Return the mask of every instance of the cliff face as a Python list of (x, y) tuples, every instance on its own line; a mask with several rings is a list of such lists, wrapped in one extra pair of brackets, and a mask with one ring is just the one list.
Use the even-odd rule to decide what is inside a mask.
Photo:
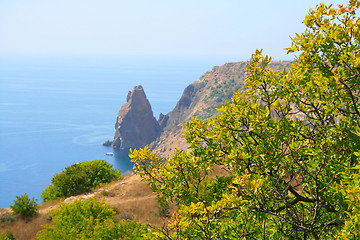
[[(197, 117), (201, 119), (205, 119), (214, 116), (217, 112), (216, 108), (219, 108), (226, 101), (230, 101), (234, 91), (244, 90), (245, 70), (247, 66), (247, 62), (237, 62), (233, 63), (227, 63), (221, 66), (216, 66), (211, 70), (202, 75), (198, 80), (186, 87), (180, 99), (174, 109), (166, 115), (161, 116), (161, 124), (163, 131), (160, 136), (150, 146), (154, 152), (167, 157), (175, 148), (182, 149), (187, 149), (187, 144), (182, 136), (184, 131), (183, 123), (189, 120), (193, 117)], [(278, 62), (273, 62), (271, 67), (276, 71), (281, 70), (290, 66), (291, 62), (287, 61), (282, 61)]]
[[(246, 62), (237, 62), (235, 63), (227, 63), (221, 66), (216, 66), (211, 70), (202, 75), (198, 80), (186, 87), (180, 99), (174, 109), (166, 115), (160, 114), (160, 118), (157, 122), (154, 117), (149, 103), (141, 86), (136, 87), (128, 94), (127, 101), (120, 110), (116, 125), (116, 131), (113, 144), (113, 147), (124, 149), (133, 148), (141, 148), (148, 144), (153, 151), (163, 156), (169, 156), (175, 148), (182, 149), (187, 149), (187, 144), (182, 136), (184, 131), (183, 124), (193, 117), (204, 119), (214, 116), (217, 112), (216, 108), (218, 108), (226, 101), (230, 101), (234, 91), (244, 90), (244, 86)], [(271, 66), (275, 72), (281, 70), (290, 66), (291, 62), (287, 61), (275, 62)]]
[(144, 90), (142, 86), (137, 86), (133, 88), (133, 90), (128, 92), (127, 98), (127, 102), (123, 105), (119, 111), (117, 119), (115, 126), (115, 134), (113, 143), (113, 147), (122, 149), (137, 148), (141, 148), (152, 142), (159, 136), (161, 132), (161, 128), (158, 123), (156, 119), (154, 118), (150, 103), (146, 97)]

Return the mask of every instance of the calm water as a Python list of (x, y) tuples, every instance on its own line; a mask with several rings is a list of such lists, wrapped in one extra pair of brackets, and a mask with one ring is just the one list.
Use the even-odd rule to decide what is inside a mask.
[[(80, 161), (98, 159), (104, 159), (123, 172), (133, 169), (126, 152), (117, 152), (110, 148), (101, 146), (104, 141), (113, 138), (115, 122), (118, 110), (125, 103), (127, 94), (135, 85), (142, 85), (152, 106), (155, 117), (162, 113), (167, 113), (172, 110), (187, 85), (199, 78), (201, 74), (211, 69), (211, 64), (182, 62), (160, 61), (152, 62), (111, 60), (105, 61), (73, 60), (69, 61), (39, 60), (8, 60), (0, 60), (0, 207), (9, 207), (17, 195), (25, 193), (40, 200), (41, 191), (51, 182), (51, 178), (55, 173), (59, 172), (67, 166)], [(114, 152), (114, 156), (106, 156), (105, 152)]]

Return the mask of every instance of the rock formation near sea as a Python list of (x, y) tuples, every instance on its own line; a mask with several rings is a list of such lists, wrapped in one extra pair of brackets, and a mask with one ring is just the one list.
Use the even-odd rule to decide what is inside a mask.
[(128, 92), (127, 98), (127, 102), (123, 105), (119, 111), (117, 119), (115, 126), (115, 134), (112, 146), (115, 148), (125, 149), (136, 148), (141, 148), (152, 142), (159, 136), (161, 132), (161, 128), (158, 123), (156, 119), (154, 118), (151, 106), (145, 94), (143, 87), (140, 85), (133, 88), (133, 90)]
[[(151, 150), (163, 156), (168, 156), (173, 152), (175, 148), (186, 150), (187, 146), (183, 136), (184, 128), (183, 123), (189, 120), (193, 117), (204, 119), (214, 116), (217, 112), (216, 108), (218, 108), (226, 101), (230, 101), (234, 91), (244, 90), (244, 86), (246, 62), (236, 62), (234, 63), (227, 63), (221, 66), (215, 66), (212, 70), (205, 73), (197, 80), (184, 89), (182, 96), (172, 111), (165, 115), (161, 113), (158, 122), (153, 116), (150, 105), (141, 86), (135, 87), (133, 91), (128, 93), (128, 101), (120, 110), (116, 125), (116, 130), (113, 147), (125, 149), (131, 147), (142, 147), (149, 144)], [(291, 62), (287, 61), (272, 62), (272, 67), (274, 71), (281, 70), (290, 66)], [(145, 110), (139, 111), (140, 108)]]

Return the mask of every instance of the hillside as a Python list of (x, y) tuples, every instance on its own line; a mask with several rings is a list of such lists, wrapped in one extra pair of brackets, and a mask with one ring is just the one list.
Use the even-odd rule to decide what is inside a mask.
[[(162, 209), (155, 198), (156, 196), (145, 182), (141, 182), (139, 176), (129, 173), (121, 179), (106, 186), (98, 189), (88, 194), (75, 196), (62, 200), (66, 203), (70, 203), (77, 199), (86, 199), (91, 197), (95, 197), (100, 200), (103, 199), (116, 210), (117, 214), (115, 217), (119, 220), (126, 219), (135, 219), (139, 222), (149, 224), (161, 226), (169, 220), (166, 209)], [(59, 200), (57, 201), (49, 202), (40, 205), (39, 214), (29, 222), (25, 221), (17, 216), (12, 216), (10, 213), (10, 209), (0, 209), (0, 233), (11, 231), (16, 239), (26, 240), (35, 238), (38, 231), (41, 230), (41, 226), (47, 224), (51, 224), (51, 210), (56, 209), (60, 202)]]
[[(213, 116), (224, 101), (230, 101), (234, 91), (244, 90), (244, 86), (246, 62), (236, 62), (234, 63), (227, 63), (221, 66), (214, 66), (212, 70), (205, 73), (198, 80), (186, 87), (180, 99), (174, 109), (169, 113), (160, 117), (159, 123), (163, 130), (159, 138), (156, 139), (150, 146), (154, 152), (167, 157), (175, 148), (182, 149), (186, 149), (186, 144), (182, 136), (184, 130), (183, 123), (189, 120), (193, 117), (197, 117), (201, 119), (205, 119)], [(272, 62), (272, 67), (274, 71), (282, 70), (284, 68), (288, 68), (292, 62), (289, 61)]]
[[(153, 226), (160, 226), (167, 225), (171, 218), (171, 214), (175, 209), (175, 205), (170, 205), (170, 209), (162, 208), (156, 199), (156, 195), (150, 188), (138, 175), (131, 173), (127, 173), (119, 180), (97, 189), (87, 194), (74, 196), (61, 200), (65, 203), (71, 203), (79, 199), (84, 200), (95, 196), (99, 200), (104, 199), (106, 203), (115, 209), (116, 213), (115, 219), (119, 220), (136, 219), (136, 221), (145, 224), (149, 224)], [(52, 223), (51, 211), (57, 208), (60, 204), (60, 200), (56, 200), (39, 205), (39, 214), (29, 221), (25, 221), (18, 216), (12, 216), (10, 209), (6, 208), (0, 209), (0, 233), (6, 233), (10, 231), (17, 240), (26, 240), (35, 239), (37, 232), (41, 230), (43, 225)], [(227, 173), (220, 168), (216, 168), (213, 175), (223, 175)]]

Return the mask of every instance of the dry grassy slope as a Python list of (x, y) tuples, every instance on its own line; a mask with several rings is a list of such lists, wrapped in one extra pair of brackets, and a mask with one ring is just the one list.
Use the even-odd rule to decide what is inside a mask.
[[(39, 214), (30, 221), (23, 221), (20, 217), (10, 215), (10, 209), (0, 209), (0, 233), (11, 231), (17, 240), (25, 240), (36, 239), (37, 232), (42, 229), (42, 225), (51, 224), (51, 211), (56, 209), (60, 203), (70, 203), (78, 199), (84, 200), (91, 197), (95, 197), (100, 200), (104, 199), (106, 203), (113, 207), (117, 213), (115, 218), (119, 220), (126, 219), (136, 219), (139, 223), (154, 225), (161, 227), (168, 224), (171, 214), (176, 208), (174, 205), (170, 205), (167, 216), (165, 215), (156, 199), (156, 194), (152, 192), (146, 182), (142, 181), (139, 176), (130, 172), (121, 179), (106, 186), (99, 188), (92, 192), (87, 194), (70, 197), (61, 201), (59, 200), (42, 204), (40, 203)], [(216, 167), (211, 175), (227, 175), (228, 173), (220, 167)]]
[[(217, 113), (216, 108), (220, 107), (225, 101), (230, 101), (234, 91), (242, 90), (244, 86), (246, 62), (236, 62), (234, 63), (227, 63), (221, 66), (216, 66), (211, 70), (202, 75), (198, 80), (191, 84), (185, 89), (183, 94), (176, 106), (171, 112), (167, 114), (169, 118), (166, 126), (160, 137), (150, 145), (153, 151), (163, 156), (169, 156), (174, 149), (186, 149), (187, 146), (185, 141), (182, 136), (184, 130), (183, 123), (191, 119), (191, 117), (196, 117), (204, 119), (214, 116)], [(290, 66), (291, 62), (287, 61), (281, 61), (279, 62), (274, 62), (272, 65), (273, 70), (276, 71), (281, 70)]]
[[(105, 187), (100, 188), (88, 194), (75, 196), (62, 200), (66, 203), (70, 203), (77, 199), (86, 199), (90, 197), (95, 197), (99, 199), (103, 199), (117, 211), (116, 219), (128, 219), (133, 218), (142, 223), (161, 226), (168, 223), (169, 219), (160, 212), (161, 209), (156, 199), (156, 195), (150, 189), (146, 182), (142, 182), (139, 176), (131, 173), (131, 174), (126, 175), (121, 179)], [(6, 214), (11, 210), (7, 209), (0, 209), (0, 219), (7, 218), (8, 221), (3, 222), (0, 220), (0, 232), (6, 232), (11, 231), (16, 238), (17, 239), (34, 239), (38, 231), (41, 230), (41, 226), (47, 224), (51, 224), (51, 210), (56, 209), (60, 203), (60, 201), (55, 201), (40, 205), (39, 214), (29, 222), (27, 222), (17, 217)], [(173, 212), (173, 208), (169, 210)]]

